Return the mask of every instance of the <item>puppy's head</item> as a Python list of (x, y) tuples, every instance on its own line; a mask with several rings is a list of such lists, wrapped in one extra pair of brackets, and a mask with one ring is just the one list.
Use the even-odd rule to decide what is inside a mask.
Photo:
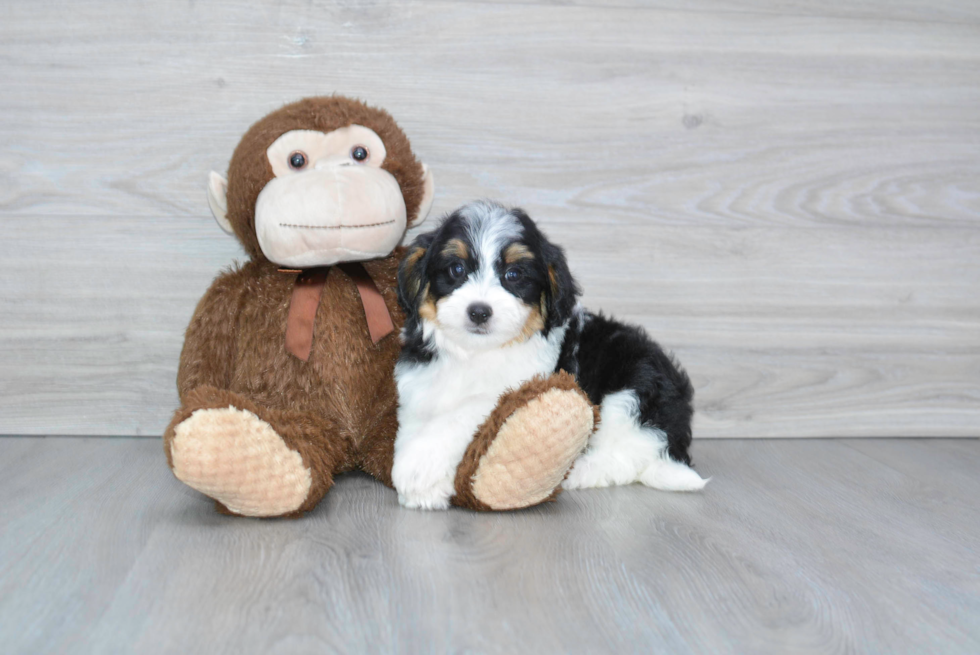
[(490, 349), (524, 341), (538, 334), (547, 336), (551, 330), (567, 321), (574, 307), (578, 289), (568, 269), (562, 249), (546, 240), (525, 212), (481, 200), (464, 206), (450, 214), (438, 228), (417, 238), (402, 262), (399, 273), (399, 300), (406, 313), (405, 343), (437, 349), (444, 347), (470, 352)]

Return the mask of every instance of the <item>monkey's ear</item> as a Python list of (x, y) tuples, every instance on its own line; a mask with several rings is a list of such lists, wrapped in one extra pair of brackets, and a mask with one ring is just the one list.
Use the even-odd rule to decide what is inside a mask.
[(419, 225), (425, 220), (431, 209), (434, 199), (434, 177), (431, 171), (427, 165), (423, 163), (422, 165), (424, 173), (423, 184), (424, 192), (416, 217), (408, 227), (413, 227)]
[(208, 202), (213, 215), (220, 227), (228, 234), (235, 234), (230, 222), (227, 217), (227, 180), (217, 172), (211, 171), (209, 176), (208, 189)]

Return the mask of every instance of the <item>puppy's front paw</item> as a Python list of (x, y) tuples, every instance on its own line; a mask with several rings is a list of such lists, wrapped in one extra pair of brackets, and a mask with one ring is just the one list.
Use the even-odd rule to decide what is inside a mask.
[(398, 494), (399, 503), (403, 506), (410, 509), (439, 510), (448, 509), (451, 497), (454, 491), (452, 478), (448, 478), (427, 489), (417, 489), (407, 490)]
[(447, 464), (441, 465), (435, 457), (422, 457), (422, 452), (397, 453), (395, 463), (392, 472), (392, 482), (397, 492), (400, 504), (406, 508), (432, 510), (447, 509), (454, 490), (455, 469)]

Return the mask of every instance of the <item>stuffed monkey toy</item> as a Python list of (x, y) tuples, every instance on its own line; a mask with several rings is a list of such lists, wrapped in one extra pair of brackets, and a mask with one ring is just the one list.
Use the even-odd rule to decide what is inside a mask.
[[(250, 260), (219, 275), (198, 304), (186, 333), (177, 379), (181, 404), (164, 434), (165, 455), (176, 478), (215, 500), (219, 512), (248, 516), (296, 516), (312, 509), (331, 487), (337, 473), (361, 469), (390, 487), (396, 427), (397, 397), (393, 374), (404, 316), (397, 302), (397, 268), (404, 249), (398, 246), (409, 226), (425, 219), (435, 194), (432, 173), (414, 156), (408, 140), (388, 113), (351, 99), (335, 96), (304, 99), (279, 109), (255, 123), (242, 138), (231, 159), (227, 181), (212, 171), (208, 187), (209, 204), (220, 226), (239, 240)], [(457, 477), (454, 504), (480, 510), (523, 508), (554, 497), (573, 459), (583, 449), (595, 423), (595, 409), (570, 377), (556, 375), (510, 392), (478, 432)], [(535, 401), (550, 390), (547, 403)]]

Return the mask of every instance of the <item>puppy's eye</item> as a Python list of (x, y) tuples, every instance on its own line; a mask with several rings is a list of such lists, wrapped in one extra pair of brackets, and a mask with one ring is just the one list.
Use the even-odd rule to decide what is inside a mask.
[(296, 170), (304, 168), (307, 162), (307, 156), (301, 151), (296, 151), (291, 153), (288, 160), (290, 167)]
[(464, 266), (459, 262), (455, 262), (449, 266), (448, 271), (452, 278), (457, 279), (463, 276), (465, 272)]
[(521, 272), (517, 269), (508, 269), (504, 275), (505, 280), (509, 282), (515, 282), (519, 280), (522, 276)]
[(369, 151), (364, 147), (359, 145), (352, 148), (350, 154), (351, 158), (358, 162), (362, 162), (366, 161), (369, 157)]

